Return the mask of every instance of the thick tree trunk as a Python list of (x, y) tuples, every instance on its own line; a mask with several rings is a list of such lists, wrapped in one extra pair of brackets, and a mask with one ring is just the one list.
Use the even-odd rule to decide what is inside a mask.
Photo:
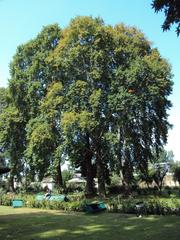
[(125, 189), (126, 185), (124, 177), (124, 170), (123, 172), (124, 166), (124, 159), (122, 155), (121, 151), (123, 147), (123, 141), (124, 143), (123, 136), (123, 129), (121, 128), (119, 128), (118, 133), (118, 137), (119, 141), (117, 155), (118, 161), (119, 175), (122, 182), (123, 187), (124, 187)]
[(92, 158), (92, 153), (90, 147), (89, 136), (87, 133), (86, 138), (86, 145), (85, 154), (84, 158), (85, 156), (86, 170), (86, 196), (89, 197), (93, 196), (95, 192), (94, 189), (94, 182), (93, 175), (92, 160), (91, 162)]
[(56, 177), (57, 185), (59, 189), (63, 187), (63, 179), (62, 178), (61, 165), (59, 160), (57, 168), (57, 176)]
[(98, 192), (100, 197), (105, 197), (106, 193), (105, 185), (104, 170), (104, 166), (102, 156), (101, 150), (100, 146), (98, 146), (96, 154), (97, 171), (98, 185)]
[(92, 158), (91, 156), (87, 156), (86, 161), (87, 170), (86, 181), (87, 181), (86, 186), (86, 196), (90, 197), (93, 196), (95, 191), (94, 190), (94, 183), (93, 178), (92, 167), (91, 158)]
[(14, 182), (14, 177), (11, 173), (10, 176), (9, 183), (10, 187), (10, 191), (14, 192), (15, 191)]
[(120, 156), (119, 159), (119, 175), (123, 186), (125, 187), (126, 183), (125, 185), (125, 181), (123, 171), (124, 164)]

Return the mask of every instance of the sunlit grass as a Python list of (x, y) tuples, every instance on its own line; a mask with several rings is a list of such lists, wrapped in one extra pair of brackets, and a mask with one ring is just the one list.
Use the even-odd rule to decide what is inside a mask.
[(0, 206), (0, 239), (26, 240), (45, 239), (52, 240), (50, 239), (72, 240), (70, 239), (87, 240), (137, 240), (176, 240), (180, 239), (180, 234), (179, 230), (180, 224), (180, 217), (174, 216), (169, 216), (165, 217), (161, 216), (149, 216), (138, 218), (134, 215), (130, 215), (114, 213), (103, 213), (95, 215), (91, 215), (83, 213), (76, 213), (66, 214), (59, 211), (45, 210), (25, 208), (19, 208), (15, 209), (10, 207), (6, 207)]

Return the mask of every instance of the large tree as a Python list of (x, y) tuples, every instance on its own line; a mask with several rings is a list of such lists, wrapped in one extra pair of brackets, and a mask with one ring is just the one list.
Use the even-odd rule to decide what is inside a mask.
[[(93, 180), (96, 175), (98, 179), (98, 193), (104, 197), (106, 190), (105, 185), (109, 177), (109, 173), (114, 170), (122, 175), (124, 184), (129, 187), (133, 179), (133, 170), (137, 168), (146, 173), (152, 154), (152, 148), (158, 151), (167, 140), (167, 133), (169, 125), (167, 119), (167, 110), (172, 106), (168, 98), (172, 88), (170, 65), (160, 55), (157, 49), (153, 49), (149, 41), (145, 38), (143, 33), (133, 27), (127, 27), (122, 24), (114, 26), (106, 26), (101, 18), (77, 17), (70, 22), (69, 26), (62, 30), (56, 25), (45, 27), (41, 33), (33, 40), (19, 47), (11, 65), (11, 79), (9, 83), (10, 93), (14, 110), (19, 117), (15, 124), (20, 124), (23, 129), (22, 134), (19, 139), (23, 142), (24, 152), (20, 148), (20, 158), (27, 159), (28, 167), (42, 178), (48, 172), (52, 172), (51, 168), (60, 170), (60, 165), (63, 159), (67, 157), (73, 165), (80, 168), (87, 181), (86, 191), (88, 195), (93, 194)], [(60, 172), (52, 170), (54, 175), (59, 176)], [(19, 140), (15, 138), (16, 134), (13, 139), (17, 144)]]
[[(53, 82), (55, 77), (53, 73), (54, 69), (52, 69), (50, 65), (46, 63), (46, 58), (53, 50), (57, 45), (60, 38), (61, 32), (60, 28), (56, 25), (49, 25), (51, 26), (44, 27), (37, 37), (29, 42), (18, 47), (10, 65), (10, 72), (11, 76), (9, 82), (9, 94), (10, 98), (9, 103), (9, 107), (2, 115), (1, 124), (2, 128), (2, 140), (4, 148), (12, 154), (10, 162), (14, 162), (14, 169), (15, 167), (20, 174), (19, 167), (20, 162), (26, 162), (28, 163), (23, 165), (25, 166), (30, 170), (35, 171), (34, 162), (26, 161), (26, 155), (23, 153), (27, 151), (29, 135), (27, 135), (27, 130), (30, 125), (30, 121), (36, 121), (34, 120), (40, 116), (40, 107), (43, 100), (47, 94), (49, 84)], [(42, 157), (44, 162), (44, 166), (47, 166), (46, 159), (46, 151), (44, 151), (44, 155)], [(6, 134), (4, 131), (7, 129)], [(42, 173), (46, 174), (43, 170)]]
[(180, 33), (180, 1), (178, 0), (153, 0), (152, 5), (152, 6), (155, 10), (155, 12), (163, 11), (164, 9), (165, 16), (165, 20), (162, 26), (163, 31), (165, 31), (170, 30), (170, 29), (173, 24), (176, 25), (176, 30), (178, 37)]
[[(168, 127), (167, 116), (167, 110), (171, 105), (167, 98), (172, 89), (170, 69), (168, 64), (160, 55), (157, 49), (152, 49), (148, 40), (146, 40), (143, 34), (135, 28), (127, 27), (123, 25), (118, 25), (114, 27), (109, 26), (105, 26), (101, 19), (93, 19), (90, 17), (78, 17), (72, 21), (68, 27), (62, 32), (62, 38), (54, 52), (49, 58), (51, 63), (54, 62), (55, 66), (62, 71), (66, 95), (68, 98), (63, 114), (62, 123), (75, 133), (74, 138), (76, 142), (84, 136), (88, 136), (90, 145), (88, 152), (91, 153), (91, 162), (95, 161), (97, 173), (99, 189), (99, 193), (105, 195), (105, 189), (106, 169), (110, 169), (112, 159), (122, 172), (125, 182), (129, 184), (129, 180), (132, 175), (134, 167), (138, 167), (143, 171), (147, 171), (148, 161), (151, 157), (151, 151), (154, 147), (158, 150), (167, 140), (167, 133)], [(109, 153), (113, 153), (110, 157)]]

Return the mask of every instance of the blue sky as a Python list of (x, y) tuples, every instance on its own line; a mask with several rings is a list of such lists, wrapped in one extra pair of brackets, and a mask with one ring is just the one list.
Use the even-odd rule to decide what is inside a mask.
[(81, 15), (90, 15), (94, 17), (99, 16), (103, 18), (106, 24), (114, 25), (121, 22), (125, 23), (126, 25), (135, 26), (144, 32), (145, 36), (152, 42), (152, 46), (158, 48), (162, 56), (167, 59), (172, 66), (172, 71), (174, 75), (174, 91), (170, 98), (173, 104), (173, 107), (169, 113), (170, 113), (169, 121), (174, 125), (173, 129), (169, 131), (167, 150), (173, 150), (175, 156), (175, 160), (180, 160), (180, 152), (178, 148), (180, 140), (180, 60), (180, 52), (179, 48), (180, 42), (180, 36), (178, 39), (173, 27), (170, 32), (163, 32), (161, 28), (164, 18), (164, 13), (158, 13), (157, 15), (151, 7), (151, 0), (93, 0), (89, 1), (85, 0), (0, 0), (0, 73), (0, 87), (8, 85), (9, 71), (9, 64), (16, 51), (17, 46), (24, 43), (33, 38), (40, 32), (43, 26), (54, 23), (58, 23), (62, 28), (68, 25), (69, 21), (76, 16)]

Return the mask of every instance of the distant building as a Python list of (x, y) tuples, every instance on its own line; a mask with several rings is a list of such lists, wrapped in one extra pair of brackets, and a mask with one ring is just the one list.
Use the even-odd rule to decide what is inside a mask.
[(84, 183), (86, 183), (86, 180), (82, 177), (80, 173), (75, 173), (72, 179), (68, 180), (67, 182), (68, 184), (75, 183), (79, 184)]
[(44, 177), (41, 183), (41, 185), (43, 189), (47, 187), (49, 189), (52, 191), (55, 185), (55, 182), (52, 177), (46, 177), (45, 179)]

